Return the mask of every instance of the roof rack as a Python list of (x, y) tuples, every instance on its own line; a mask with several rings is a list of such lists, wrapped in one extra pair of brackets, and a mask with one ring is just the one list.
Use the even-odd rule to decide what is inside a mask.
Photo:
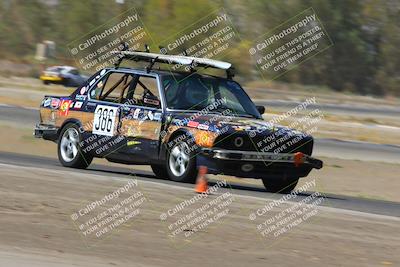
[(146, 67), (147, 72), (150, 72), (155, 63), (159, 63), (180, 65), (189, 66), (191, 71), (195, 71), (194, 68), (199, 67), (210, 68), (208, 67), (225, 70), (227, 75), (228, 80), (234, 78), (234, 69), (231, 63), (226, 62), (222, 61), (204, 58), (200, 58), (188, 56), (172, 55), (153, 53), (149, 53), (149, 46), (145, 44), (145, 51), (132, 51), (128, 50), (128, 46), (126, 44), (122, 44), (122, 49), (119, 51), (112, 51), (111, 53), (119, 55), (119, 60), (114, 64), (117, 69), (123, 60), (128, 60), (149, 62), (150, 63), (148, 67)]

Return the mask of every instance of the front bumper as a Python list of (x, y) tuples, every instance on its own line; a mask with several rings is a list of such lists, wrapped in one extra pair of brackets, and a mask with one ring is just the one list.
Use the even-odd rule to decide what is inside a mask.
[(58, 128), (52, 125), (39, 124), (37, 125), (36, 125), (33, 133), (34, 137), (38, 138), (42, 138), (46, 140), (50, 140), (54, 141), (57, 140), (58, 136)]
[(250, 151), (243, 151), (218, 149), (202, 148), (197, 164), (207, 166), (209, 169), (209, 173), (216, 174), (221, 173), (240, 177), (255, 178), (262, 178), (266, 177), (270, 178), (295, 177), (302, 177), (307, 176), (312, 169), (321, 169), (324, 163), (320, 160), (299, 152), (293, 153), (278, 153)]
[(219, 149), (209, 149), (203, 148), (202, 153), (207, 156), (213, 158), (223, 160), (229, 160), (250, 161), (254, 162), (277, 163), (286, 163), (296, 165), (294, 166), (304, 165), (312, 167), (312, 168), (321, 169), (323, 165), (322, 161), (312, 157), (304, 154), (300, 152), (294, 153), (276, 153), (268, 152), (246, 151), (227, 150)]

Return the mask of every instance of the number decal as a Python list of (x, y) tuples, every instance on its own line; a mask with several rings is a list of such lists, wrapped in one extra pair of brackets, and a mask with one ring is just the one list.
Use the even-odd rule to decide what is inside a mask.
[(113, 107), (101, 105), (98, 105), (95, 110), (94, 117), (92, 132), (94, 134), (113, 136), (114, 134), (114, 130), (116, 117), (118, 108), (117, 107)]
[(96, 129), (97, 132), (100, 128), (100, 125), (99, 120), (96, 120), (96, 117), (100, 117), (102, 112), (102, 108), (96, 108), (93, 126), (94, 127), (93, 129), (93, 133)]

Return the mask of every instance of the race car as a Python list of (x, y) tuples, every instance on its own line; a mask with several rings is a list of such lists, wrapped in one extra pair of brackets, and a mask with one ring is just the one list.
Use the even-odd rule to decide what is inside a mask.
[(42, 80), (45, 85), (51, 84), (51, 83), (55, 84), (59, 84), (63, 85), (67, 87), (76, 87), (82, 85), (86, 81), (88, 77), (84, 75), (80, 74), (78, 69), (70, 66), (53, 66), (45, 69), (41, 74), (39, 78)]
[[(97, 72), (73, 93), (65, 97), (45, 96), (40, 106), (40, 122), (34, 130), (35, 137), (58, 142), (58, 159), (64, 167), (87, 168), (94, 157), (104, 158), (112, 162), (127, 164), (139, 164), (150, 165), (156, 176), (180, 182), (194, 182), (199, 166), (206, 166), (209, 174), (221, 174), (249, 178), (262, 179), (267, 191), (286, 193), (294, 189), (299, 178), (307, 176), (313, 168), (320, 169), (323, 162), (311, 157), (313, 146), (313, 137), (289, 128), (273, 124), (263, 119), (264, 107), (255, 105), (239, 84), (234, 80), (231, 63), (216, 60), (133, 51), (122, 51), (118, 62), (115, 67), (103, 69)], [(131, 60), (148, 62), (149, 66), (143, 69), (125, 68), (119, 66), (120, 61)], [(226, 71), (226, 77), (208, 75), (196, 73), (196, 68), (213, 68)], [(174, 66), (165, 70), (152, 68), (155, 63), (162, 65)], [(175, 71), (175, 65), (187, 67), (187, 71)]]

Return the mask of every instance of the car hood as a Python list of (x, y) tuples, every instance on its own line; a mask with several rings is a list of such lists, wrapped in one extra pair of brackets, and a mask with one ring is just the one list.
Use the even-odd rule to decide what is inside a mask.
[(206, 130), (221, 134), (225, 133), (229, 134), (237, 132), (246, 132), (250, 134), (250, 136), (259, 135), (267, 135), (279, 131), (283, 134), (300, 135), (304, 135), (304, 134), (296, 130), (283, 126), (271, 123), (265, 120), (233, 116), (226, 116), (214, 114), (211, 114), (196, 116), (196, 114), (185, 114), (180, 113), (176, 114), (171, 114), (171, 123), (174, 125), (185, 126), (202, 130)]

